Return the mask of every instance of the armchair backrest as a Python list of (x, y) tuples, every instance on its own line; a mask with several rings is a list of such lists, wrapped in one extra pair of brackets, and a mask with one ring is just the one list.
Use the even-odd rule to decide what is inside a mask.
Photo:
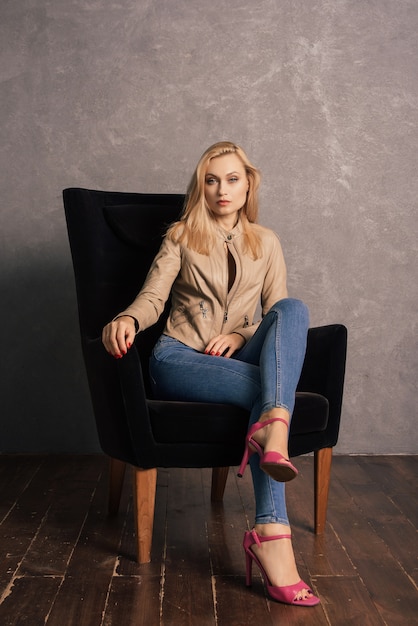
[[(148, 194), (100, 191), (77, 188), (70, 188), (63, 191), (65, 212), (73, 261), (78, 303), (80, 328), (83, 342), (100, 336), (103, 326), (132, 301), (142, 286), (152, 261), (160, 246), (166, 227), (179, 217), (184, 203), (184, 194)], [(148, 388), (148, 358), (154, 344), (162, 330), (168, 313), (168, 304), (166, 311), (155, 326), (139, 336), (141, 358), (146, 388)]]

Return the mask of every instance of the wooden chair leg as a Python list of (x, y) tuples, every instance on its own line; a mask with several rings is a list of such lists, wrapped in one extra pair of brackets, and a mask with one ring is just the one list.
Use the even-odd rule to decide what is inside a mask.
[(115, 515), (118, 513), (126, 468), (126, 463), (122, 461), (112, 458), (110, 458), (109, 477), (109, 488), (108, 511), (109, 515)]
[(153, 529), (157, 475), (157, 469), (154, 468), (145, 470), (134, 467), (133, 470), (134, 510), (136, 534), (137, 538), (137, 559), (138, 563), (148, 563), (151, 559), (151, 553)]
[(314, 452), (314, 498), (315, 502), (314, 506), (315, 510), (315, 534), (322, 534), (325, 529), (327, 511), (328, 497), (330, 481), (330, 475), (332, 459), (332, 448), (325, 448)]
[(226, 485), (226, 483), (229, 471), (229, 467), (214, 467), (212, 470), (211, 497), (211, 502), (222, 502)]

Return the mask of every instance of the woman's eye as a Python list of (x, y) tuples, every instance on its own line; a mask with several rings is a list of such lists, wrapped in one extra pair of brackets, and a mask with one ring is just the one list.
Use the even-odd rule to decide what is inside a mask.
[(209, 178), (207, 179), (206, 180), (206, 184), (211, 185), (215, 183), (217, 181), (213, 178)]
[(229, 180), (229, 182), (233, 182), (233, 183), (238, 181), (238, 178), (236, 177), (231, 177)]

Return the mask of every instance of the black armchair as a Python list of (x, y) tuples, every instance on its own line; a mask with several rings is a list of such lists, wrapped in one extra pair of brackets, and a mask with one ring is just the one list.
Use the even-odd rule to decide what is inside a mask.
[[(148, 360), (153, 346), (163, 329), (169, 306), (156, 325), (139, 334), (132, 348), (122, 360), (115, 360), (106, 353), (100, 339), (103, 326), (132, 301), (141, 287), (153, 258), (158, 250), (166, 226), (178, 217), (184, 201), (183, 195), (124, 193), (71, 188), (63, 191), (64, 204), (76, 283), (82, 348), (101, 448), (111, 458), (109, 510), (114, 513), (118, 510), (126, 463), (134, 466), (134, 491), (139, 562), (149, 562), (151, 550), (157, 467), (212, 467), (212, 500), (222, 500), (229, 467), (240, 463), (249, 416), (246, 411), (232, 405), (159, 401), (151, 397), (148, 374)], [(325, 525), (332, 451), (338, 439), (346, 355), (346, 327), (339, 324), (309, 329), (307, 353), (298, 389), (294, 414), (291, 426), (289, 448), (291, 457), (314, 451), (315, 473), (315, 533), (322, 533)]]

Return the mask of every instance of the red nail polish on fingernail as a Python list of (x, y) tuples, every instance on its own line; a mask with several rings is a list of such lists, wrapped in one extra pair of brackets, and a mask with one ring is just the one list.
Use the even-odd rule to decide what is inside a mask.
[(216, 356), (220, 356), (221, 354), (222, 353), (218, 352), (217, 351)]
[(130, 348), (132, 344), (129, 342), (127, 344), (128, 350)]

